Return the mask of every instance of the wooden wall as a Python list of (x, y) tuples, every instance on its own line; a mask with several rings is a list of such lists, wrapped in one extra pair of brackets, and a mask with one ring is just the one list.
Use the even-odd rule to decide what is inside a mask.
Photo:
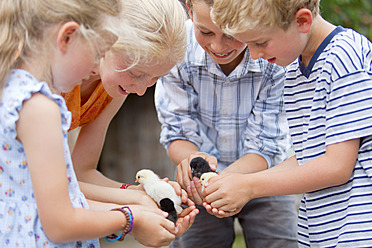
[(174, 181), (175, 170), (176, 166), (170, 161), (163, 146), (159, 143), (160, 131), (160, 124), (158, 121), (154, 103), (154, 85), (144, 95), (140, 97), (134, 94), (129, 95), (122, 107), (112, 121), (108, 130), (98, 169), (105, 175), (112, 179), (127, 183), (134, 183), (136, 172), (144, 167), (152, 170), (162, 178), (167, 176)]

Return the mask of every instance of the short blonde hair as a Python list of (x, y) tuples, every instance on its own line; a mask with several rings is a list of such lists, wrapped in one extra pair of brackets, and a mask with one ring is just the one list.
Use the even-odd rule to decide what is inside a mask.
[[(125, 31), (125, 35), (120, 35), (118, 40), (111, 49), (112, 52), (119, 56), (121, 60), (131, 68), (137, 64), (169, 63), (174, 64), (183, 60), (186, 50), (186, 28), (185, 24), (187, 17), (185, 10), (181, 3), (177, 0), (126, 0), (122, 2), (124, 11), (121, 13), (122, 27), (123, 31)], [(123, 72), (129, 68), (123, 68)]]
[[(121, 11), (121, 4), (120, 0), (23, 0), (0, 0), (0, 78), (1, 90), (11, 70), (22, 64), (34, 63), (29, 59), (37, 55), (41, 59), (40, 55), (45, 55), (48, 49), (53, 30), (60, 25), (69, 21), (73, 21), (79, 24), (78, 34), (86, 40), (88, 45), (96, 46), (95, 42), (102, 42), (105, 35), (109, 32), (115, 35), (120, 32), (115, 21)], [(46, 67), (42, 70), (48, 70)]]
[(310, 10), (314, 16), (319, 15), (319, 8), (320, 0), (214, 0), (211, 16), (216, 25), (227, 33), (231, 35), (244, 32), (244, 31), (256, 29), (260, 27), (269, 27), (267, 28), (278, 27), (287, 30), (293, 19), (296, 12), (302, 8), (306, 8)]

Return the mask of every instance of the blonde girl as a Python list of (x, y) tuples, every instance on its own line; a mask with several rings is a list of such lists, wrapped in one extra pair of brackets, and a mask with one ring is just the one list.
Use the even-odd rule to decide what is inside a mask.
[[(123, 183), (115, 181), (100, 173), (97, 169), (97, 165), (103, 146), (107, 129), (112, 119), (123, 104), (128, 94), (134, 94), (143, 95), (148, 87), (152, 86), (160, 76), (165, 75), (178, 62), (183, 60), (186, 49), (186, 14), (181, 4), (176, 0), (132, 0), (123, 2), (122, 22), (121, 26), (127, 34), (119, 37), (117, 41), (101, 60), (99, 70), (92, 74), (90, 78), (83, 80), (81, 85), (77, 86), (74, 90), (64, 95), (68, 107), (72, 114), (72, 122), (70, 134), (81, 128), (72, 153), (74, 166), (82, 191), (87, 198), (105, 202), (114, 202), (118, 204), (140, 204), (157, 208), (155, 202), (142, 190), (132, 186), (125, 190), (120, 189)], [(191, 206), (183, 213), (177, 226), (178, 230), (177, 236), (181, 235), (192, 223), (197, 213), (194, 204), (187, 200), (186, 194), (183, 194), (183, 201)], [(137, 238), (138, 241), (145, 245), (159, 245), (161, 236), (155, 235), (149, 235), (142, 240)], [(152, 225), (152, 233), (158, 233), (164, 227)], [(173, 184), (180, 195), (182, 188), (177, 184)]]

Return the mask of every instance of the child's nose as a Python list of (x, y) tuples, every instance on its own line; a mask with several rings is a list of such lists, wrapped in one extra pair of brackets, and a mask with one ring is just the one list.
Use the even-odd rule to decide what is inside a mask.
[(225, 50), (226, 45), (223, 41), (223, 40), (219, 38), (215, 38), (211, 44), (211, 48), (212, 48), (214, 52), (218, 53), (220, 52), (224, 52)]
[(261, 57), (263, 57), (263, 53), (259, 48), (255, 48), (252, 46), (248, 46), (249, 52), (250, 50), (250, 54), (252, 58), (253, 59), (257, 59)]

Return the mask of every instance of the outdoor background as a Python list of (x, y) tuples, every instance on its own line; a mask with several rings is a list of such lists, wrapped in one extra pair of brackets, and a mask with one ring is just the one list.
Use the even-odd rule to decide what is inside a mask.
[[(136, 172), (143, 168), (147, 168), (151, 169), (162, 177), (167, 177), (174, 179), (175, 166), (169, 160), (164, 149), (159, 143), (160, 124), (158, 122), (153, 100), (154, 87), (150, 87), (147, 91), (145, 95), (141, 97), (131, 94), (128, 98), (119, 112), (114, 118), (109, 128), (106, 139), (99, 166), (99, 170), (104, 174), (113, 179), (127, 183), (134, 183)], [(353, 29), (372, 39), (372, 0), (323, 0), (321, 3), (321, 15), (327, 20), (334, 24)], [(233, 248), (241, 248), (245, 247), (244, 242), (241, 235), (238, 235)], [(128, 236), (128, 241), (121, 244), (121, 247), (128, 247), (132, 248), (144, 246), (136, 246), (134, 241)], [(106, 247), (117, 247), (113, 244)]]

